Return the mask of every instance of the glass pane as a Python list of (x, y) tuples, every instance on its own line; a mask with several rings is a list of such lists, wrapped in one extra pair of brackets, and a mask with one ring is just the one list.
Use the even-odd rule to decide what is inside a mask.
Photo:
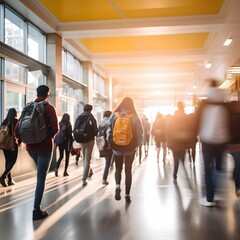
[(22, 83), (26, 83), (25, 72), (25, 68), (19, 65), (9, 61), (5, 60), (5, 78), (16, 82)]
[(16, 109), (18, 113), (18, 118), (20, 115), (22, 110), (25, 105), (25, 95), (23, 95), (23, 94), (10, 91), (7, 91), (6, 104), (6, 113), (4, 114), (8, 114), (7, 113), (10, 108), (14, 108)]
[(24, 21), (19, 17), (8, 9), (6, 7), (5, 9), (5, 43), (22, 52), (24, 52)]
[(29, 56), (35, 59), (44, 63), (45, 63), (45, 55), (46, 43), (46, 39), (44, 35), (38, 30), (32, 26), (30, 25), (28, 25), (28, 56)]
[(28, 102), (33, 101), (35, 100), (37, 96), (36, 89), (28, 89)]
[(30, 72), (29, 70), (28, 75), (28, 85), (36, 87), (40, 86), (38, 85), (46, 84), (45, 77), (42, 73), (42, 71), (38, 70), (36, 71), (32, 71)]
[(67, 75), (72, 78), (73, 78), (73, 74), (74, 60), (73, 56), (69, 54), (67, 54), (67, 60), (66, 58), (67, 62), (67, 70), (66, 68), (67, 72)]

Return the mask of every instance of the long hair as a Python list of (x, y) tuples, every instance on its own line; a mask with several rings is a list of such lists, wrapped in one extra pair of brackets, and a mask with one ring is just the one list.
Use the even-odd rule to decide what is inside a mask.
[(69, 123), (70, 121), (70, 115), (68, 113), (64, 113), (61, 120), (59, 124), (64, 123)]
[(10, 108), (8, 111), (7, 115), (5, 119), (5, 120), (7, 123), (14, 124), (14, 121), (17, 117), (17, 112), (15, 108)]
[(114, 112), (119, 112), (129, 110), (127, 111), (135, 113), (137, 114), (136, 109), (135, 111), (134, 103), (132, 99), (133, 98), (127, 97), (125, 97)]

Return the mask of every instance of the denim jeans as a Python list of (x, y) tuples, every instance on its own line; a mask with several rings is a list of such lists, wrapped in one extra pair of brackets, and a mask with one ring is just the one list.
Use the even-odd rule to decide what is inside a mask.
[(240, 188), (240, 152), (233, 152), (231, 153), (234, 159), (235, 165), (234, 164), (233, 175), (233, 179), (235, 184), (235, 188), (236, 190)]
[(34, 205), (34, 209), (38, 209), (40, 208), (44, 190), (45, 186), (45, 181), (47, 173), (48, 172), (52, 157), (52, 151), (28, 151), (29, 155), (31, 156), (35, 163), (37, 167), (37, 180), (35, 194)]
[(212, 202), (214, 201), (214, 195), (216, 187), (218, 182), (217, 177), (218, 173), (222, 170), (222, 166), (223, 152), (225, 144), (214, 144), (202, 143), (202, 149), (204, 161), (205, 169), (205, 177), (206, 191), (207, 201)]
[(107, 180), (108, 175), (111, 162), (113, 153), (111, 152), (113, 151), (109, 151), (105, 154), (104, 158), (105, 156), (105, 165), (103, 177), (104, 180)]
[(91, 141), (86, 143), (81, 143), (81, 148), (83, 159), (83, 174), (82, 181), (85, 182), (88, 176), (90, 166), (90, 162), (92, 157), (92, 153), (94, 145), (94, 140)]

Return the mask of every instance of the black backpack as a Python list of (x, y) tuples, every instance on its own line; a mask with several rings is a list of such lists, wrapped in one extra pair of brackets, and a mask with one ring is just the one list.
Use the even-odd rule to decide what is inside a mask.
[(31, 102), (27, 104), (24, 108), (20, 117), (19, 124), (19, 134), (22, 141), (23, 142), (27, 144), (33, 144), (42, 142), (47, 136), (48, 134), (47, 125), (46, 127), (44, 112), (44, 105), (48, 103), (47, 101), (43, 101), (39, 102)]
[(79, 143), (84, 143), (88, 142), (92, 139), (93, 135), (93, 122), (91, 118), (91, 116), (87, 115), (80, 115), (76, 120), (74, 127), (73, 133), (74, 135), (74, 139)]

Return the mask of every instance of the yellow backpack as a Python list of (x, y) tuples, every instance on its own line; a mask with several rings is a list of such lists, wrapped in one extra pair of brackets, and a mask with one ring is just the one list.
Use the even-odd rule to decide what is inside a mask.
[(113, 134), (113, 142), (117, 145), (126, 146), (127, 144), (128, 146), (131, 141), (133, 137), (132, 131), (131, 118), (133, 115), (134, 114), (129, 114), (125, 112), (120, 113), (116, 112), (115, 114), (117, 118), (114, 125)]

